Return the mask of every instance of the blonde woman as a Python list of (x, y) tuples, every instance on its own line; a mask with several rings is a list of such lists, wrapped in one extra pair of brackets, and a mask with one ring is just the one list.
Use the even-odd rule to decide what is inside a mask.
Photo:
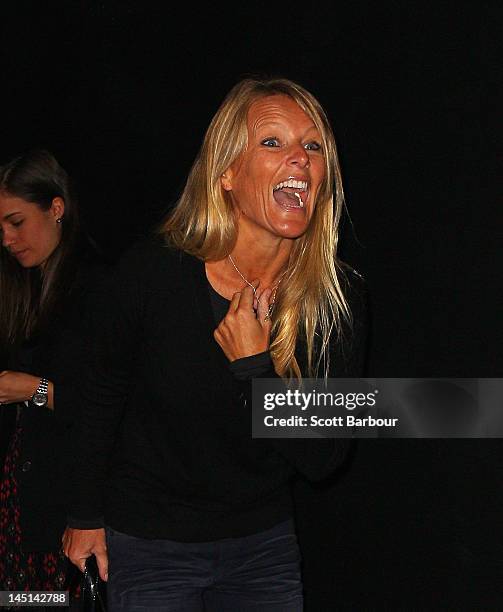
[(316, 481), (333, 472), (345, 453), (343, 443), (335, 440), (252, 440), (250, 407), (247, 398), (250, 379), (256, 376), (357, 375), (361, 352), (360, 323), (352, 315), (350, 303), (356, 293), (336, 254), (338, 224), (344, 200), (334, 138), (325, 113), (315, 98), (298, 84), (283, 80), (243, 80), (233, 88), (212, 120), (177, 207), (162, 226), (159, 239), (140, 245), (123, 258), (109, 292), (112, 306), (104, 308), (99, 335), (102, 340), (95, 370), (86, 389), (89, 410), (84, 423), (82, 474), (63, 549), (81, 569), (86, 558), (95, 553), (103, 579), (110, 575), (108, 588), (110, 610), (299, 611), (303, 604), (300, 560), (294, 528), (290, 481), (297, 471)]

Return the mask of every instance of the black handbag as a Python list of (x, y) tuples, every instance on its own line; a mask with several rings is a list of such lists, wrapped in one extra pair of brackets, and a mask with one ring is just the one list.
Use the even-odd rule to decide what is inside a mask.
[(95, 556), (93, 555), (86, 560), (85, 568), (81, 584), (82, 612), (106, 612), (106, 584), (101, 579), (99, 575), (98, 568)]

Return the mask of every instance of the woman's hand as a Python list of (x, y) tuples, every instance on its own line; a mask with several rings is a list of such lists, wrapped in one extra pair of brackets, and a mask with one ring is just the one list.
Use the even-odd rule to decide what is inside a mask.
[(40, 378), (26, 373), (9, 371), (2, 371), (0, 374), (0, 403), (5, 404), (20, 402), (31, 399), (37, 388), (40, 382)]
[(214, 332), (214, 337), (230, 361), (264, 352), (269, 348), (271, 325), (270, 319), (266, 318), (269, 308), (269, 301), (271, 294), (271, 290), (267, 289), (260, 294), (257, 306), (257, 312), (254, 311), (254, 294), (251, 287), (247, 287), (242, 291), (234, 294), (227, 314)]
[(81, 572), (84, 572), (86, 560), (90, 556), (95, 555), (101, 580), (107, 581), (108, 577), (108, 561), (105, 532), (105, 528), (95, 529), (75, 529), (67, 527), (62, 538), (62, 546), (64, 554), (69, 558), (69, 560), (79, 568)]

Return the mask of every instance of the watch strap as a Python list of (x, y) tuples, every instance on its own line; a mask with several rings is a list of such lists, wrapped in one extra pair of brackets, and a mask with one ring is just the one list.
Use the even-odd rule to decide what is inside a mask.
[(35, 393), (40, 393), (46, 395), (48, 394), (48, 385), (49, 381), (45, 378), (41, 378), (39, 384)]

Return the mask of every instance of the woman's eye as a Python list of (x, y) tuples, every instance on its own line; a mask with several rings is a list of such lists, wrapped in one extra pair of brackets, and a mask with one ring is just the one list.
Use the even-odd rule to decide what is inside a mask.
[(20, 221), (12, 222), (12, 224), (14, 227), (18, 227), (21, 226), (24, 220), (18, 220)]
[(260, 143), (263, 145), (269, 147), (280, 147), (279, 142), (277, 138), (266, 138)]
[(305, 145), (305, 149), (314, 151), (318, 151), (321, 150), (321, 144), (315, 141), (311, 141), (313, 142), (310, 142)]

